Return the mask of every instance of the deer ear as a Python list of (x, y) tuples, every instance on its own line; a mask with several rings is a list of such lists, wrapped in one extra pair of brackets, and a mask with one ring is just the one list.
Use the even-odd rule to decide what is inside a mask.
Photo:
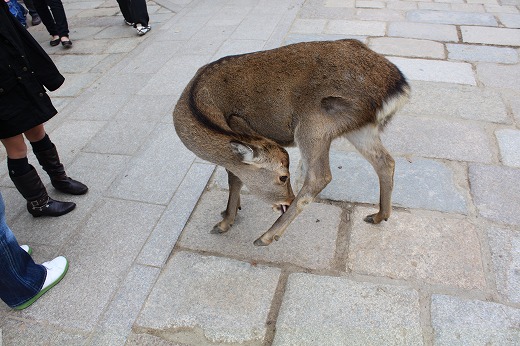
[(257, 160), (256, 156), (255, 158), (255, 153), (252, 147), (246, 144), (236, 141), (231, 141), (230, 144), (233, 153), (237, 155), (243, 163), (250, 164), (254, 164)]

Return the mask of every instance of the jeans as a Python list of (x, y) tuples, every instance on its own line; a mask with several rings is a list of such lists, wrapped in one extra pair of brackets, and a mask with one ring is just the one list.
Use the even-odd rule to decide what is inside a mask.
[(34, 6), (42, 21), (50, 35), (57, 35), (61, 37), (66, 36), (68, 37), (69, 33), (68, 23), (62, 1), (60, 0), (33, 0)]
[(7, 225), (5, 215), (5, 203), (0, 192), (0, 297), (5, 303), (11, 307), (15, 307), (26, 302), (35, 296), (41, 289), (46, 277), (46, 269), (41, 265), (37, 264), (32, 260), (31, 256), (20, 247), (14, 235)]

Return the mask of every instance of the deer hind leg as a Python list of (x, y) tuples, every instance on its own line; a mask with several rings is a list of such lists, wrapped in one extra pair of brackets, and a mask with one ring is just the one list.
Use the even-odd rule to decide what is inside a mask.
[(216, 224), (212, 230), (211, 233), (215, 234), (224, 233), (228, 231), (233, 224), (235, 220), (238, 210), (241, 208), (240, 203), (240, 191), (243, 185), (242, 181), (235, 175), (231, 171), (226, 170), (228, 174), (229, 196), (226, 210), (222, 212), (223, 220)]
[(367, 222), (377, 224), (384, 220), (388, 219), (391, 213), (391, 201), (393, 185), (395, 165), (395, 161), (384, 147), (380, 139), (378, 126), (371, 124), (352, 132), (346, 134), (347, 138), (356, 148), (371, 164), (378, 175), (380, 188), (380, 208), (378, 213), (367, 216), (364, 220)]

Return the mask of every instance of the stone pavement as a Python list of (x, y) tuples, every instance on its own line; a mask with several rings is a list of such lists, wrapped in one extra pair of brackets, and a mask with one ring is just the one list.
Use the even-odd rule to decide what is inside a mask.
[[(77, 210), (59, 218), (33, 219), (7, 176), (5, 164), (0, 165), (0, 184), (7, 206), (7, 218), (20, 242), (32, 245), (37, 262), (62, 254), (70, 260), (70, 271), (63, 281), (27, 310), (18, 313), (0, 305), (0, 345), (520, 345), (520, 0), (156, 0), (148, 3), (153, 30), (142, 38), (124, 24), (115, 0), (64, 0), (74, 45), (71, 50), (48, 46), (48, 36), (42, 26), (29, 28), (68, 79), (63, 87), (51, 94), (60, 113), (46, 125), (71, 176), (88, 184), (90, 191), (86, 196), (68, 197), (54, 191), (44, 176), (52, 196), (77, 202)], [(221, 56), (276, 47), (293, 42), (345, 38), (357, 38), (395, 62), (412, 82), (413, 99), (386, 129), (384, 141), (397, 160), (393, 215), (388, 222), (376, 226), (363, 223), (363, 217), (374, 210), (378, 191), (375, 173), (345, 140), (334, 143), (331, 153), (333, 181), (312, 205), (299, 216), (281, 240), (261, 249), (251, 244), (277, 217), (268, 206), (244, 191), (242, 208), (235, 226), (224, 235), (208, 234), (226, 203), (225, 171), (194, 157), (175, 136), (170, 114), (180, 93), (198, 67)], [(298, 186), (301, 173), (297, 150), (291, 148), (292, 172)]]

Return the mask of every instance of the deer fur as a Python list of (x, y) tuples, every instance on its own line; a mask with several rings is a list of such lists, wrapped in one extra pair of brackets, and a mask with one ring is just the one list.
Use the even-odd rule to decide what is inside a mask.
[[(329, 151), (332, 140), (344, 135), (372, 165), (377, 173), (380, 186), (380, 204), (378, 213), (366, 217), (365, 221), (377, 224), (390, 216), (395, 162), (380, 141), (380, 133), (393, 114), (401, 108), (409, 98), (410, 88), (405, 78), (395, 65), (357, 40), (332, 41), (299, 43), (271, 50), (226, 57), (201, 67), (182, 93), (173, 113), (174, 124), (178, 135), (187, 148), (203, 159), (224, 167), (228, 173), (229, 199), (221, 221), (213, 228), (212, 233), (226, 232), (231, 227), (240, 208), (240, 189), (244, 183), (252, 192), (270, 203), (282, 213), (270, 229), (254, 242), (255, 245), (268, 245), (274, 240), (278, 240), (292, 221), (327, 185), (332, 179), (329, 163)], [(289, 157), (284, 147), (298, 145), (306, 171), (303, 186), (295, 197), (290, 184)]]

